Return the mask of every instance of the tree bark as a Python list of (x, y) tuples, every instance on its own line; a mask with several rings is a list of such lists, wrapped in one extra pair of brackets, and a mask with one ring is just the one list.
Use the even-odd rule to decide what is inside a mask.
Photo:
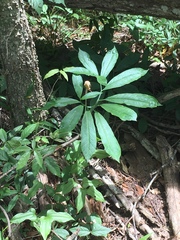
[[(40, 108), (45, 102), (45, 97), (43, 91), (42, 83), (40, 73), (39, 74), (38, 62), (32, 36), (25, 13), (23, 0), (0, 0), (0, 59), (3, 69), (3, 73), (5, 77), (7, 85), (7, 93), (8, 103), (10, 107), (12, 115), (12, 119), (15, 126), (19, 125), (23, 123), (28, 120), (28, 116), (27, 109)], [(37, 121), (40, 117), (45, 116), (44, 112), (33, 111), (32, 117)]]
[(115, 1), (109, 0), (98, 0), (100, 1), (94, 0), (65, 0), (65, 3), (67, 7), (74, 8), (78, 8), (104, 11), (116, 13), (127, 13), (136, 15), (140, 14), (141, 15), (147, 15), (166, 18), (169, 19), (175, 19), (179, 20), (180, 18), (180, 1), (178, 0), (170, 0), (172, 1), (166, 0), (150, 0), (152, 1), (146, 0), (113, 0)]

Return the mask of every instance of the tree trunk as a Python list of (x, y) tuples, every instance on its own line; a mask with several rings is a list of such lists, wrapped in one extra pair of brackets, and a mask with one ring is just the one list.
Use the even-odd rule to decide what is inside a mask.
[(152, 1), (146, 0), (118, 0), (114, 1), (110, 0), (98, 0), (100, 1), (94, 0), (65, 0), (65, 3), (67, 7), (74, 8), (78, 8), (104, 11), (116, 13), (126, 13), (133, 14), (138, 15), (136, 14), (154, 16), (172, 19), (180, 19), (180, 1), (178, 0), (170, 0), (172, 1), (166, 0), (150, 0)]
[[(14, 125), (16, 126), (21, 124), (28, 120), (28, 116), (27, 110), (40, 107), (45, 103), (45, 96), (44, 96), (41, 78), (39, 71), (37, 58), (32, 36), (25, 13), (23, 0), (0, 0), (0, 58), (3, 69), (3, 73), (5, 77), (7, 85), (7, 96), (9, 105), (11, 110), (12, 118)], [(36, 121), (43, 116), (46, 116), (44, 112), (31, 111), (33, 112), (32, 116)]]

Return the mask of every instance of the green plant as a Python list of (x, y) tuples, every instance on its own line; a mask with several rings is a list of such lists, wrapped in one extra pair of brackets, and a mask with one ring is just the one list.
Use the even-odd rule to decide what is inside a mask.
[[(18, 214), (13, 217), (11, 221), (13, 223), (18, 224), (27, 220), (31, 221), (33, 227), (46, 239), (49, 234), (56, 234), (62, 237), (69, 234), (70, 229), (79, 226), (84, 226), (88, 213), (84, 212), (83, 208), (85, 204), (87, 196), (93, 198), (97, 201), (104, 201), (102, 194), (96, 189), (101, 183), (97, 180), (89, 180), (86, 173), (87, 161), (84, 159), (80, 150), (80, 142), (76, 141), (65, 150), (64, 156), (67, 160), (66, 164), (62, 169), (58, 164), (58, 159), (54, 159), (54, 153), (59, 151), (62, 147), (58, 145), (64, 142), (63, 139), (57, 138), (53, 131), (48, 135), (44, 135), (44, 130), (48, 131), (57, 129), (56, 125), (49, 122), (39, 122), (37, 123), (30, 123), (25, 127), (19, 126), (7, 133), (4, 129), (0, 129), (0, 168), (2, 173), (0, 180), (1, 187), (0, 194), (1, 204), (6, 212), (11, 212), (18, 202), (23, 202), (27, 209), (30, 208), (27, 212)], [(56, 211), (52, 210), (52, 206), (47, 204), (38, 216), (35, 212), (33, 199), (40, 190), (45, 191), (47, 196), (53, 200), (53, 207)], [(42, 182), (39, 177), (43, 174), (59, 178), (60, 183), (53, 187), (46, 183)], [(101, 227), (101, 234), (104, 235), (111, 229)], [(7, 222), (5, 216), (0, 212), (1, 221)], [(93, 234), (98, 234), (94, 228), (86, 235)], [(67, 225), (66, 221), (71, 221), (71, 225)], [(9, 199), (7, 204), (7, 198)]]
[[(86, 159), (89, 160), (95, 152), (96, 150), (98, 136), (99, 136), (106, 152), (114, 159), (118, 161), (120, 160), (121, 150), (118, 142), (111, 128), (103, 115), (102, 110), (119, 118), (123, 121), (135, 121), (137, 118), (137, 112), (128, 106), (143, 108), (153, 108), (161, 105), (154, 97), (145, 94), (135, 93), (131, 93), (113, 94), (112, 90), (121, 87), (137, 80), (146, 74), (148, 71), (141, 68), (135, 68), (129, 69), (115, 76), (111, 79), (109, 79), (109, 74), (113, 69), (118, 59), (118, 53), (115, 47), (106, 53), (102, 61), (100, 74), (95, 64), (91, 59), (89, 54), (79, 49), (78, 57), (83, 66), (84, 67), (68, 67), (63, 69), (64, 72), (73, 73), (72, 78), (72, 82), (78, 99), (68, 98), (60, 98), (52, 100), (45, 105), (44, 109), (48, 109), (52, 107), (63, 107), (68, 105), (77, 104), (64, 118), (61, 123), (60, 129), (56, 131), (59, 131), (59, 137), (70, 132), (75, 128), (82, 118), (81, 129), (81, 149)], [(96, 84), (97, 90), (94, 90), (91, 85), (91, 80), (83, 81), (83, 75), (96, 79)], [(45, 79), (58, 73), (59, 69), (55, 69), (46, 74)], [(85, 92), (83, 90), (85, 86)]]
[[(73, 221), (74, 219), (68, 213), (64, 212), (57, 212), (51, 209), (52, 210), (48, 210), (45, 216), (38, 217), (36, 213), (34, 208), (31, 208), (31, 209), (24, 213), (19, 213), (14, 216), (11, 220), (11, 223), (19, 224), (27, 220), (30, 220), (32, 224), (32, 226), (36, 228), (38, 232), (42, 235), (43, 239), (46, 240), (51, 231), (53, 221), (54, 222), (65, 223), (69, 221)], [(68, 232), (64, 229), (59, 228), (58, 234), (60, 237), (64, 237), (64, 235), (68, 235)]]
[[(150, 16), (143, 16), (137, 15), (135, 16), (129, 15), (120, 14), (116, 16), (119, 20), (119, 24), (123, 27), (128, 27), (133, 37), (136, 41), (141, 41), (146, 44), (145, 45), (150, 47), (152, 51), (154, 47), (161, 51), (168, 46), (171, 48), (180, 43), (179, 41), (180, 23), (179, 21), (169, 20), (162, 18), (158, 18)], [(156, 36), (156, 38), (153, 37)]]

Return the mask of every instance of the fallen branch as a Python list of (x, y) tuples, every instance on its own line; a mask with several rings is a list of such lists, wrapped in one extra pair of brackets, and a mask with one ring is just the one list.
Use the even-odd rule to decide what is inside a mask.
[(164, 179), (165, 181), (165, 186), (167, 199), (169, 215), (169, 219), (172, 227), (172, 229), (177, 240), (180, 239), (180, 195), (179, 174), (179, 170), (177, 166), (177, 160), (175, 155), (176, 153), (174, 150), (167, 141), (165, 137), (161, 136), (157, 136), (156, 143), (159, 150), (162, 162)]
[(116, 198), (118, 200), (122, 203), (126, 210), (133, 214), (134, 219), (137, 227), (142, 231), (145, 233), (151, 233), (151, 237), (152, 239), (156, 239), (157, 237), (153, 230), (145, 223), (144, 219), (140, 216), (139, 212), (138, 212), (135, 208), (133, 212), (133, 203), (126, 197), (121, 189), (115, 185), (108, 175), (109, 174), (104, 171), (107, 171), (100, 166), (101, 165), (96, 164), (96, 162), (92, 160), (89, 162), (95, 172), (97, 172), (101, 179), (108, 187), (110, 191)]

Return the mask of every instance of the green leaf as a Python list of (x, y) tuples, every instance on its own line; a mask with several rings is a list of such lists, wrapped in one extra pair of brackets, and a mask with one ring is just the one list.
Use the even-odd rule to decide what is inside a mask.
[(95, 72), (92, 72), (87, 69), (83, 67), (68, 67), (63, 69), (65, 72), (69, 72), (77, 75), (81, 75), (92, 76), (97, 76), (93, 73)]
[(20, 146), (16, 148), (15, 148), (13, 152), (13, 154), (21, 153), (22, 152), (26, 152), (31, 150), (31, 148), (27, 146)]
[(31, 124), (26, 127), (25, 128), (22, 132), (21, 134), (21, 138), (23, 139), (26, 138), (31, 134), (32, 134), (33, 131), (35, 131), (35, 128), (36, 130), (39, 125), (39, 123), (34, 123), (32, 124)]
[(36, 195), (37, 191), (41, 188), (43, 188), (43, 184), (36, 179), (33, 181), (33, 185), (32, 188), (29, 189), (28, 194), (29, 198), (30, 198)]
[(41, 216), (39, 220), (39, 224), (40, 224), (39, 228), (39, 232), (40, 232), (43, 238), (43, 240), (46, 240), (47, 238), (47, 237), (51, 231), (51, 225), (53, 221), (52, 220), (50, 216), (50, 218), (46, 216)]
[(43, 5), (43, 0), (37, 0), (39, 1), (35, 0), (28, 0), (29, 3), (32, 7), (33, 8), (37, 11), (38, 14), (41, 14), (42, 9)]
[(53, 210), (49, 210), (48, 209), (47, 214), (48, 215), (40, 217), (40, 224), (39, 231), (42, 235), (44, 240), (48, 239), (47, 238), (47, 237), (51, 231), (51, 228), (52, 222), (56, 221), (62, 223), (64, 223), (68, 221), (74, 220), (68, 213), (64, 212), (56, 212)]
[(84, 156), (88, 161), (94, 153), (96, 149), (96, 143), (97, 145), (96, 138), (96, 131), (93, 118), (91, 113), (90, 111), (86, 111), (84, 115), (82, 120), (81, 131), (81, 148)]
[(75, 99), (63, 97), (59, 97), (61, 98), (54, 99), (46, 103), (44, 107), (41, 109), (46, 110), (47, 110), (53, 107), (65, 107), (65, 106), (79, 103), (79, 101)]
[(78, 230), (80, 230), (78, 234), (78, 236), (83, 237), (87, 236), (91, 233), (89, 229), (85, 227), (79, 226), (72, 228), (69, 230), (73, 233), (77, 231)]
[(101, 93), (102, 92), (95, 91), (93, 92), (89, 92), (82, 97), (81, 100), (85, 100), (94, 98), (100, 95)]
[(61, 175), (60, 168), (55, 159), (51, 157), (46, 157), (44, 162), (48, 170), (54, 175), (60, 177)]
[(19, 213), (14, 216), (11, 220), (11, 223), (19, 224), (26, 220), (34, 221), (38, 220), (37, 219), (36, 213), (34, 208), (31, 208), (31, 209), (24, 213)]
[(4, 198), (5, 197), (14, 195), (18, 193), (16, 190), (12, 190), (4, 186), (3, 188), (0, 188), (0, 199)]
[(120, 146), (112, 131), (112, 130), (109, 125), (105, 119), (100, 113), (96, 112), (95, 113), (95, 119), (98, 132), (101, 138), (101, 140), (104, 146), (106, 152), (114, 159), (119, 162), (120, 161), (121, 151)]
[(106, 237), (108, 233), (112, 232), (111, 231), (111, 229), (103, 226), (100, 224), (96, 223), (95, 222), (92, 226), (91, 234), (95, 236), (102, 236)]
[(141, 68), (133, 68), (128, 70), (127, 70), (119, 74), (112, 79), (111, 79), (103, 90), (105, 90), (121, 87), (125, 85), (135, 81), (137, 80), (146, 74), (148, 70), (145, 70)]
[(98, 72), (97, 68), (95, 64), (91, 59), (88, 53), (80, 49), (79, 48), (78, 57), (83, 66), (95, 75), (99, 75)]
[(31, 153), (32, 152), (28, 151), (24, 153), (20, 158), (17, 164), (17, 165), (16, 169), (19, 170), (25, 167), (26, 165), (27, 167), (27, 163), (30, 158)]
[(99, 191), (93, 186), (91, 186), (87, 189), (86, 194), (88, 194), (89, 195), (97, 201), (104, 202), (105, 200), (103, 196), (100, 191)]
[(117, 61), (118, 57), (118, 53), (115, 47), (112, 50), (108, 51), (104, 57), (102, 62), (101, 73), (100, 75), (106, 77), (108, 76), (111, 71), (114, 67)]
[(42, 168), (43, 162), (43, 158), (39, 150), (37, 149), (34, 150), (34, 157), (36, 162), (37, 160), (38, 165)]
[(44, 79), (50, 78), (51, 77), (60, 72), (59, 69), (53, 69), (49, 71), (44, 77)]
[(63, 4), (65, 7), (65, 3), (64, 0), (48, 0), (51, 2), (58, 4)]
[(56, 234), (62, 238), (63, 239), (67, 239), (68, 235), (69, 237), (69, 232), (66, 230), (61, 228), (57, 228), (53, 230), (55, 233)]
[(78, 185), (77, 184), (73, 179), (74, 178), (69, 178), (68, 181), (69, 182), (63, 185), (62, 186), (62, 192), (63, 194), (67, 194), (71, 192), (73, 188), (74, 188)]
[(65, 212), (57, 212), (52, 209), (51, 209), (47, 211), (47, 217), (51, 218), (53, 223), (53, 221), (56, 221), (60, 223), (63, 223), (74, 220), (73, 216), (72, 218), (71, 215), (69, 213)]
[(86, 197), (85, 190), (83, 189), (78, 189), (78, 194), (75, 200), (76, 207), (77, 211), (77, 213), (84, 207), (85, 201), (85, 195)]
[(57, 148), (57, 145), (48, 145), (50, 146), (46, 146), (42, 149), (41, 150), (41, 154), (44, 155), (50, 155), (54, 153), (56, 148)]
[(9, 159), (9, 157), (7, 153), (5, 153), (7, 152), (1, 149), (0, 150), (0, 160), (3, 161), (8, 161)]
[(68, 76), (66, 72), (62, 70), (60, 70), (60, 74), (64, 76), (63, 77), (67, 80), (65, 81), (68, 81)]
[(103, 159), (108, 157), (108, 155), (106, 151), (102, 149), (97, 149), (93, 155), (93, 157), (95, 157), (99, 159)]
[(8, 205), (7, 213), (8, 212), (9, 212), (13, 209), (17, 202), (19, 198), (18, 194), (14, 196), (10, 201)]
[(117, 104), (110, 104), (106, 103), (108, 104), (101, 104), (100, 106), (105, 110), (113, 115), (118, 117), (123, 121), (136, 121), (137, 119), (137, 113), (133, 110), (125, 106), (124, 106)]
[(102, 85), (106, 86), (107, 84), (107, 78), (103, 76), (97, 76), (97, 82)]
[(7, 135), (6, 131), (2, 128), (0, 130), (0, 139), (2, 142), (6, 142), (7, 140)]
[(142, 108), (154, 108), (161, 105), (158, 101), (158, 100), (151, 96), (146, 94), (134, 93), (126, 93), (122, 94), (117, 94), (109, 97), (103, 100), (120, 104), (125, 104), (129, 106), (132, 106)]
[(149, 237), (153, 234), (151, 233), (148, 234), (140, 238), (139, 240), (145, 240), (149, 239)]
[(62, 120), (60, 128), (60, 131), (65, 132), (63, 131), (67, 132), (67, 133), (72, 131), (76, 126), (80, 120), (83, 112), (84, 106), (80, 105), (76, 107), (69, 112)]
[(80, 98), (81, 98), (83, 90), (83, 80), (81, 76), (79, 75), (74, 75), (73, 73), (72, 79), (73, 85), (76, 93), (79, 99)]

